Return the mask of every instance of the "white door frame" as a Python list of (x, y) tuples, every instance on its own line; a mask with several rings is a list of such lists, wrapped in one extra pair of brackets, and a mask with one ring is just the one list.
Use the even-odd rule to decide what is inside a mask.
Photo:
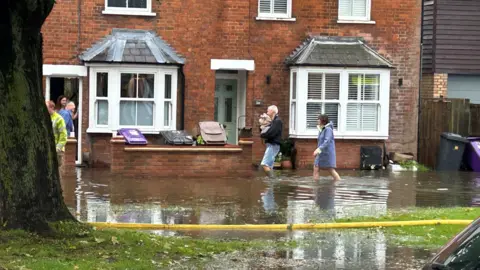
[(220, 79), (231, 79), (237, 81), (237, 109), (236, 120), (237, 126), (235, 129), (235, 136), (238, 144), (238, 129), (245, 127), (246, 103), (246, 72), (240, 69), (237, 74), (216, 73), (215, 80)]
[(78, 160), (76, 160), (76, 165), (81, 165), (83, 160), (82, 153), (82, 129), (83, 97), (83, 77), (87, 77), (87, 67), (83, 66), (71, 65), (43, 65), (43, 75), (46, 79), (45, 100), (50, 100), (50, 81), (51, 77), (58, 78), (74, 77), (79, 79), (78, 91), (79, 91), (79, 103), (77, 108), (78, 116), (78, 130), (75, 131), (78, 132), (77, 150)]

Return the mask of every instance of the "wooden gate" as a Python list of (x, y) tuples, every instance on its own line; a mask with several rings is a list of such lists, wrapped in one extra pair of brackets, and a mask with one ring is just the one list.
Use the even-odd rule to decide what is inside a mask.
[[(470, 103), (468, 99), (422, 99), (420, 106), (419, 123), (419, 146), (418, 161), (423, 164), (431, 168), (435, 169), (436, 165), (436, 159), (440, 141), (440, 137), (443, 132), (449, 132), (458, 134), (462, 136), (467, 136), (471, 135), (471, 120)], [(478, 114), (477, 118), (480, 118), (480, 107), (474, 109)], [(480, 123), (480, 119), (474, 119)], [(479, 126), (475, 128), (480, 128), (480, 124)]]

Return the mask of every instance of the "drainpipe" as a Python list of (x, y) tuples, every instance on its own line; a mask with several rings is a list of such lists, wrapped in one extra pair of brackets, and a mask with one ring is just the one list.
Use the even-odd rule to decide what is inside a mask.
[(424, 29), (423, 31), (424, 19), (424, 1), (422, 0), (421, 3), (421, 31), (420, 38), (421, 36), (420, 49), (420, 57), (419, 78), (419, 86), (417, 110), (418, 111), (417, 118), (417, 161), (419, 161), (420, 147), (420, 130), (421, 108), (421, 88), (423, 73), (423, 35)]
[(178, 70), (180, 71), (181, 83), (181, 94), (182, 98), (181, 103), (181, 123), (180, 130), (184, 130), (185, 126), (185, 86), (185, 76), (183, 70), (183, 66)]

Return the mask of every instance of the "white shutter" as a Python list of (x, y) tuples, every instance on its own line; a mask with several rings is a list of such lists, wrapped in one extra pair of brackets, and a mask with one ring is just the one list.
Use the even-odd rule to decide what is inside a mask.
[(273, 0), (259, 0), (259, 13), (271, 13), (271, 4)]
[(322, 93), (323, 85), (323, 73), (309, 73), (308, 76), (308, 99), (314, 99), (321, 100), (323, 97)]
[(367, 13), (366, 15), (367, 1), (369, 0), (351, 0), (353, 3), (352, 13), (351, 16), (356, 17), (366, 17)]
[(378, 132), (378, 118), (379, 108), (380, 108), (379, 104), (369, 104), (351, 103), (347, 105), (347, 116), (346, 125), (347, 131), (357, 131)]
[(357, 100), (359, 95), (359, 90), (361, 89), (358, 82), (361, 80), (362, 75), (358, 74), (349, 74), (348, 96), (348, 99), (351, 100)]
[(340, 104), (330, 103), (326, 103), (324, 107), (324, 114), (326, 114), (331, 122), (333, 122), (334, 127), (336, 128), (338, 127), (339, 105)]
[(274, 13), (277, 14), (287, 14), (288, 4), (288, 0), (271, 0), (274, 1)]
[(354, 0), (339, 0), (339, 16), (342, 17), (347, 17), (351, 16), (352, 12), (352, 1)]
[(364, 78), (362, 88), (362, 92), (361, 99), (364, 100), (379, 100), (380, 82), (380, 75), (375, 74), (373, 75), (365, 75)]
[(325, 100), (338, 100), (339, 98), (340, 84), (340, 74), (325, 74)]
[(307, 129), (316, 129), (318, 121), (318, 117), (322, 112), (322, 103), (307, 103), (306, 110), (306, 123)]

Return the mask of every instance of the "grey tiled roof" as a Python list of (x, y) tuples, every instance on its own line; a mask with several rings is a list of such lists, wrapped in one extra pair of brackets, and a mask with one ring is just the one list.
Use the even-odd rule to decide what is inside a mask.
[(298, 65), (348, 67), (366, 67), (389, 68), (393, 67), (392, 63), (375, 51), (366, 45), (361, 38), (351, 37), (314, 36), (309, 38), (298, 47), (285, 61), (287, 65)]
[(173, 48), (152, 31), (129, 29), (113, 29), (111, 35), (107, 36), (90, 48), (85, 51), (80, 55), (80, 59), (86, 62), (105, 62), (128, 63), (151, 64), (185, 64), (185, 59), (178, 55)]

